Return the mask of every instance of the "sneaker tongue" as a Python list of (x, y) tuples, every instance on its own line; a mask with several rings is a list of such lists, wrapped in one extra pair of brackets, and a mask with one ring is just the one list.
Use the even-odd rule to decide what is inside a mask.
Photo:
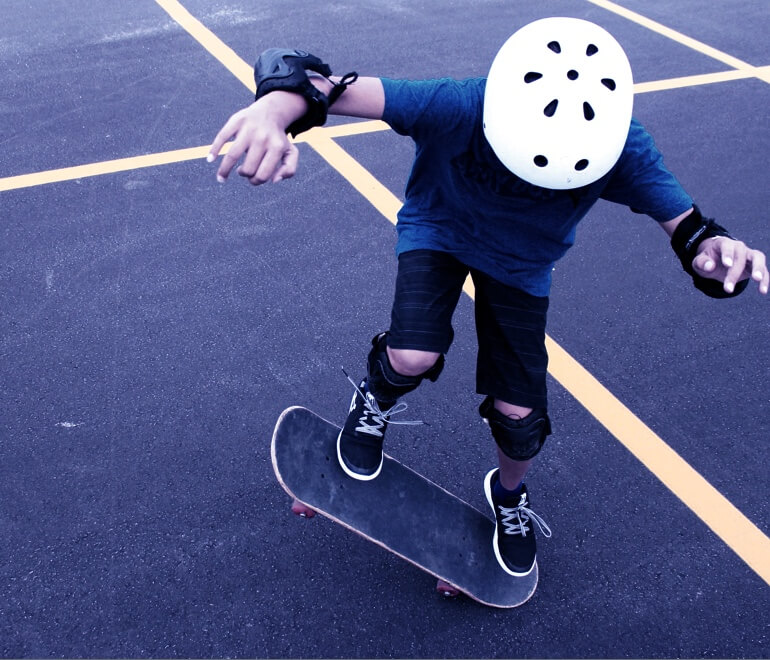
[[(391, 402), (387, 401), (376, 400), (377, 405), (381, 411), (388, 411), (396, 405), (396, 401)], [(371, 394), (367, 395), (371, 397)], [(372, 398), (373, 402), (374, 400), (373, 396)]]
[(362, 384), (362, 391), (364, 392), (367, 399), (370, 404), (375, 407), (382, 411), (387, 411), (395, 405), (396, 401), (390, 402), (377, 400), (374, 396), (369, 389), (368, 383), (365, 380)]

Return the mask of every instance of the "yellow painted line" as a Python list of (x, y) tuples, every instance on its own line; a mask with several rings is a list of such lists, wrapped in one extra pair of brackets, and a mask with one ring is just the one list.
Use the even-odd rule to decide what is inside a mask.
[[(379, 120), (371, 120), (367, 121), (359, 121), (336, 125), (322, 127), (323, 135), (330, 138), (346, 137), (380, 131), (390, 130), (390, 126), (384, 122)], [(303, 138), (301, 134), (298, 139)]]
[(625, 406), (591, 374), (559, 345), (548, 336), (546, 343), (549, 357), (549, 372), (617, 439), (687, 506), (753, 570), (770, 586), (770, 539), (738, 509)]
[(155, 0), (159, 6), (165, 10), (173, 20), (182, 27), (212, 55), (222, 64), (254, 94), (256, 90), (256, 86), (253, 76), (253, 66), (249, 65), (217, 36), (195, 17), (176, 0)]
[[(575, 359), (549, 336), (546, 341), (549, 358), (549, 373), (676, 496), (687, 506), (754, 571), (770, 585), (770, 539), (738, 509), (637, 417)], [(385, 217), (395, 225), (401, 201), (343, 149), (329, 138), (318, 134), (307, 142)], [(463, 289), (473, 299), (473, 286), (469, 279)]]
[(396, 214), (403, 203), (364, 167), (335, 142), (331, 139), (321, 135), (312, 136), (308, 134), (307, 143), (316, 151), (335, 169), (347, 179), (350, 184), (374, 206), (380, 213), (392, 223), (396, 225), (397, 218)]
[(770, 66), (764, 66), (762, 67), (756, 67), (755, 72), (756, 76), (765, 82), (770, 83)]
[(725, 82), (756, 77), (761, 73), (761, 69), (748, 71), (735, 69), (727, 71), (714, 73), (694, 75), (663, 80), (638, 83), (634, 84), (634, 93), (638, 94), (689, 87)]
[(684, 34), (619, 5), (609, 0), (587, 0), (590, 2), (677, 42), (736, 69), (753, 70), (753, 66), (743, 61)]
[[(8, 177), (0, 178), (0, 192), (29, 187), (131, 170), (175, 163), (190, 160), (205, 158), (208, 152), (208, 146), (203, 146), (99, 162)], [(223, 153), (229, 148), (229, 144), (223, 149)]]

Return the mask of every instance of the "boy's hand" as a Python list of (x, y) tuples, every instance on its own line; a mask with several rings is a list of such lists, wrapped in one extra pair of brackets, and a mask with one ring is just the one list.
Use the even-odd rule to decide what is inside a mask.
[(286, 135), (286, 127), (306, 111), (305, 101), (297, 95), (277, 90), (232, 115), (215, 137), (206, 160), (213, 163), (228, 139), (234, 138), (233, 144), (223, 158), (217, 172), (217, 180), (223, 183), (241, 157), (245, 154), (243, 161), (237, 169), (238, 174), (246, 178), (255, 186), (268, 182), (276, 182), (292, 177), (296, 172), (298, 161), (298, 150)]
[(725, 292), (732, 293), (737, 282), (750, 278), (759, 283), (759, 289), (762, 294), (767, 294), (770, 287), (770, 278), (765, 254), (758, 250), (753, 250), (740, 241), (724, 237), (715, 237), (704, 241), (699, 247), (697, 256), (693, 260), (692, 265), (695, 272), (703, 277), (722, 281)]

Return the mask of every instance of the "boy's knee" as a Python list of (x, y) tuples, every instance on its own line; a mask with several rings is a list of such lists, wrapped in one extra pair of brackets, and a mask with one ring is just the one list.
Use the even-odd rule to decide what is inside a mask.
[(396, 372), (404, 376), (420, 376), (424, 374), (434, 367), (442, 354), (437, 353), (408, 349), (396, 349), (387, 347), (386, 351), (391, 365)]
[(495, 408), (493, 397), (487, 397), (479, 408), (479, 413), (489, 425), (494, 439), (504, 454), (513, 460), (522, 461), (531, 459), (538, 454), (551, 430), (550, 420), (545, 409), (534, 409), (526, 416), (520, 419), (512, 419)]
[[(420, 351), (406, 351), (402, 349), (389, 349), (386, 341), (387, 333), (383, 333), (372, 339), (372, 348), (368, 357), (368, 384), (371, 392), (379, 402), (394, 402), (399, 398), (417, 388), (425, 377), (435, 382), (444, 367), (444, 355)], [(391, 362), (391, 353), (395, 362)]]

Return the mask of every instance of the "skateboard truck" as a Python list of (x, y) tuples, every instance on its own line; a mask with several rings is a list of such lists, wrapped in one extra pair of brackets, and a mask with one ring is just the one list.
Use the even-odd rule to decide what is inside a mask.
[(291, 507), (291, 511), (295, 514), (301, 517), (306, 518), (312, 518), (317, 514), (314, 510), (307, 506), (297, 499), (295, 498), (292, 503)]

